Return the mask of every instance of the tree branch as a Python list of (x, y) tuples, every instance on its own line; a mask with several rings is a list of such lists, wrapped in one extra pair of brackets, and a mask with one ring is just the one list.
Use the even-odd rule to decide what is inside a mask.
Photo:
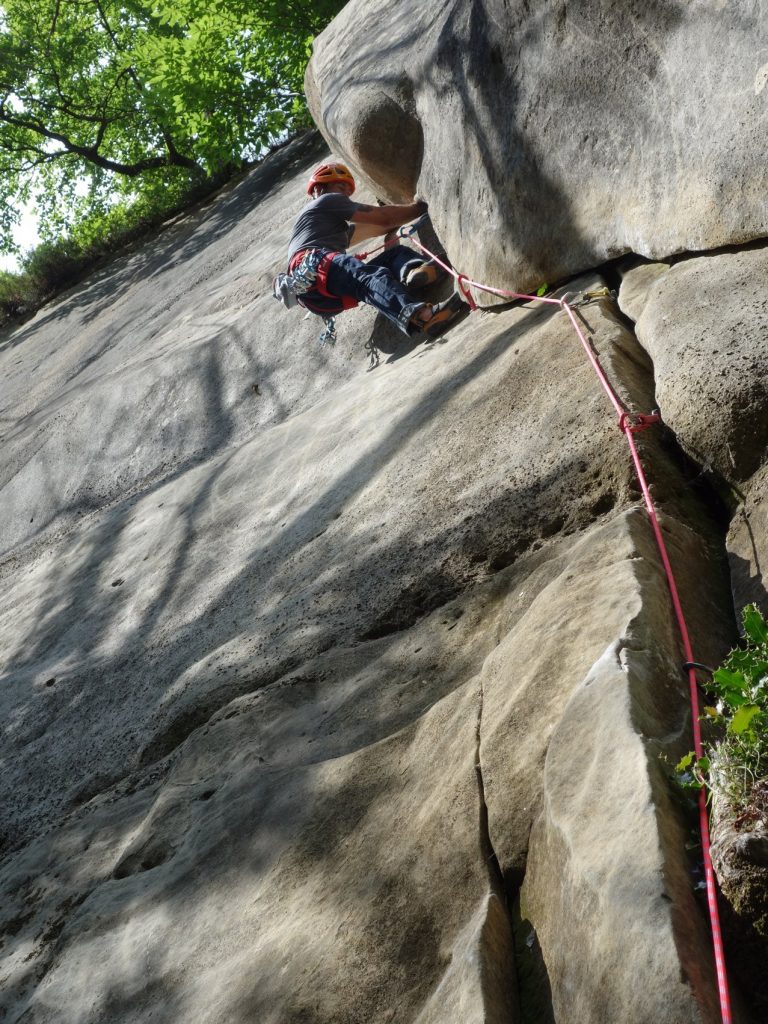
[(60, 12), (61, 0), (56, 0), (56, 2), (50, 29), (48, 35), (48, 48), (50, 45), (51, 41), (55, 32)]
[(47, 139), (58, 142), (64, 147), (64, 151), (50, 154), (52, 158), (68, 153), (76, 155), (99, 167), (125, 176), (134, 177), (148, 170), (170, 165), (181, 166), (201, 173), (201, 168), (193, 161), (183, 156), (170, 153), (166, 156), (148, 157), (132, 163), (126, 163), (106, 158), (99, 153), (97, 146), (83, 146), (74, 142), (65, 135), (47, 128), (36, 120), (29, 120), (8, 114), (0, 104), (0, 122), (31, 131)]
[[(194, 160), (180, 153), (167, 127), (158, 119), (157, 126), (161, 133), (168, 153), (170, 164), (181, 166), (200, 171), (200, 167)], [(115, 48), (116, 52), (123, 52), (117, 38), (110, 25), (102, 7), (100, 0), (94, 0), (99, 17)], [(137, 88), (141, 94), (145, 94), (145, 88), (133, 67), (129, 65), (126, 70)]]

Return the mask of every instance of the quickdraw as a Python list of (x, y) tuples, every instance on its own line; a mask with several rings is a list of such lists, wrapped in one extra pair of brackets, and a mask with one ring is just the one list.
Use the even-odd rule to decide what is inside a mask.
[(325, 254), (325, 250), (319, 249), (312, 249), (307, 251), (291, 272), (278, 274), (273, 280), (272, 284), (273, 296), (288, 309), (293, 308), (298, 304), (299, 297), (314, 288), (316, 284), (320, 265)]

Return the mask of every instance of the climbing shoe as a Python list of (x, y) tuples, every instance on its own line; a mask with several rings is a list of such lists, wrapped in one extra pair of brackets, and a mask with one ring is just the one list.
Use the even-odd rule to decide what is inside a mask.
[(437, 338), (464, 319), (471, 311), (470, 306), (464, 302), (458, 293), (454, 293), (450, 298), (441, 303), (431, 307), (431, 314), (425, 318), (417, 317), (412, 319), (411, 324), (414, 333), (422, 333), (431, 338)]
[(406, 288), (417, 289), (423, 288), (433, 284), (441, 280), (445, 277), (445, 271), (432, 261), (427, 261), (415, 265), (409, 269), (406, 275), (404, 283)]

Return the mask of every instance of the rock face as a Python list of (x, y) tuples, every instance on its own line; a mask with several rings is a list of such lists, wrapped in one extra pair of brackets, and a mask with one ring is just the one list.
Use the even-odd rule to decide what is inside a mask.
[[(667, 422), (691, 456), (735, 485), (746, 481), (764, 461), (768, 442), (768, 419), (764, 413), (768, 402), (768, 353), (762, 343), (768, 334), (768, 295), (756, 284), (768, 276), (768, 249), (760, 247), (736, 253), (708, 256), (687, 260), (665, 271), (652, 283), (637, 321), (637, 335), (654, 362), (657, 396)], [(652, 275), (654, 268), (643, 267), (628, 274), (628, 283), (638, 274)]]
[(767, 235), (764, 142), (768, 128), (768, 24), (759, 5), (743, 3), (629, 0), (543, 0), (454, 0), (413, 5), (353, 0), (316, 41), (307, 77), (307, 92), (314, 116), (333, 150), (369, 178), (383, 197), (402, 200), (416, 192), (430, 202), (434, 224), (454, 263), (470, 276), (497, 286), (524, 289), (559, 279), (628, 251), (657, 259), (679, 251), (708, 249)]
[[(317, 153), (295, 145), (212, 204), (4, 339), (8, 432), (2, 627), (4, 642), (4, 1003), (10, 1021), (157, 1021), (522, 1021), (542, 999), (557, 1022), (715, 1021), (717, 1014), (705, 923), (691, 893), (682, 820), (671, 802), (658, 754), (674, 758), (687, 747), (684, 684), (666, 590), (620, 431), (564, 313), (529, 305), (471, 318), (439, 345), (401, 346), (373, 373), (365, 373), (363, 343), (372, 333), (385, 348), (393, 339), (369, 309), (341, 319), (339, 346), (327, 352), (316, 345), (317, 325), (272, 305), (267, 281), (283, 260), (286, 210), (299, 208), (304, 179)], [(686, 488), (661, 436), (637, 435), (666, 516), (665, 527), (703, 660), (716, 660), (728, 644), (728, 595), (715, 523)], [(648, 410), (654, 401), (651, 363), (609, 300), (579, 309), (591, 341), (628, 408)], [(526, 927), (535, 936), (545, 982), (534, 994), (515, 966)], [(572, 289), (595, 290), (602, 280), (586, 275)], [(522, 926), (509, 917), (517, 893)], [(105, 295), (114, 295), (112, 335)]]
[[(768, 249), (762, 246), (689, 260), (674, 266), (644, 264), (626, 271), (618, 298), (626, 313), (637, 317), (637, 337), (653, 359), (657, 394), (666, 418), (684, 449), (692, 455), (734, 510), (726, 537), (734, 601), (739, 610), (752, 601), (768, 614), (765, 569), (768, 546), (764, 506), (768, 477), (768, 429), (766, 379), (766, 341), (768, 337), (768, 305), (763, 284), (768, 266)], [(766, 950), (766, 906), (768, 902), (768, 862), (763, 831), (736, 827), (736, 815), (722, 792), (713, 801), (713, 860), (725, 897), (726, 919), (738, 935), (733, 948), (734, 972), (752, 986), (758, 1021), (768, 1012), (768, 988), (763, 981)]]
[[(336, 348), (318, 347), (319, 320), (283, 311), (269, 295), (310, 170), (327, 152), (311, 137), (291, 144), (255, 172), (0, 339), (3, 429), (0, 612), (3, 724), (0, 989), (5, 1021), (27, 1024), (357, 1024), (714, 1024), (719, 1018), (708, 930), (686, 850), (690, 822), (670, 787), (668, 766), (689, 749), (690, 709), (665, 578), (617, 419), (563, 310), (535, 303), (476, 313), (437, 344), (407, 344), (367, 307), (341, 317)], [(757, 132), (765, 117), (758, 12), (714, 5), (510, 4), (376, 5), (353, 1), (317, 44), (308, 86), (325, 134), (389, 198), (428, 195), (440, 238), (461, 270), (503, 285), (579, 271), (566, 287), (578, 296), (617, 283), (587, 267), (630, 247), (645, 255), (748, 239), (765, 230), (757, 194)], [(674, 263), (623, 263), (620, 297), (581, 301), (577, 320), (627, 410), (661, 409), (665, 425), (637, 434), (699, 661), (717, 664), (734, 638), (732, 595), (764, 597), (768, 538), (759, 510), (766, 489), (764, 252), (759, 246)], [(711, 71), (710, 42), (716, 17), (731, 19), (726, 44), (741, 55)], [(382, 349), (382, 363), (366, 373), (367, 341)], [(734, 987), (739, 1022), (759, 1024), (742, 1004)]]
[(740, 251), (686, 260), (674, 266), (638, 266), (625, 273), (619, 298), (623, 311), (637, 317), (636, 335), (653, 360), (657, 397), (666, 421), (683, 447), (719, 486), (723, 494), (738, 505), (729, 529), (728, 545), (736, 607), (755, 602), (768, 612), (765, 596), (764, 555), (768, 542), (762, 505), (765, 494), (768, 457), (768, 348), (768, 301), (763, 284), (768, 272), (768, 249), (763, 244)]

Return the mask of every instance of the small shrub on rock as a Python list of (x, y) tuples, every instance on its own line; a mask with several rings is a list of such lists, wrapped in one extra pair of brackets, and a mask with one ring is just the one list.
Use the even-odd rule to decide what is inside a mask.
[(749, 605), (743, 610), (744, 645), (731, 651), (723, 665), (713, 673), (712, 679), (706, 688), (714, 703), (703, 709), (713, 737), (706, 745), (706, 756), (697, 760), (693, 753), (687, 754), (677, 765), (678, 776), (685, 787), (716, 786), (738, 815), (736, 823), (745, 826), (763, 819), (766, 809), (765, 793), (768, 786), (768, 625), (756, 605)]

